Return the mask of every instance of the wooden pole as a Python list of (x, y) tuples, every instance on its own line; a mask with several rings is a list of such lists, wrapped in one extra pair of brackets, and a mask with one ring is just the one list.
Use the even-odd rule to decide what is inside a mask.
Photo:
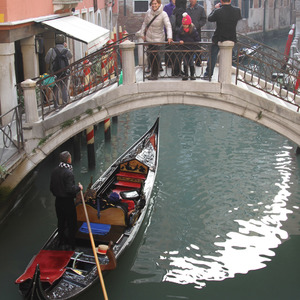
[(110, 141), (111, 137), (111, 129), (110, 131), (111, 127), (110, 129), (111, 125), (110, 118), (108, 118), (104, 120), (104, 131), (105, 141)]
[(88, 153), (88, 164), (89, 168), (94, 168), (96, 163), (95, 162), (95, 157), (94, 140), (94, 127), (95, 126), (91, 125), (86, 130), (87, 147)]
[(82, 202), (84, 210), (88, 228), (90, 240), (91, 242), (92, 248), (94, 255), (98, 271), (99, 277), (103, 292), (104, 298), (106, 300), (108, 300), (108, 298), (104, 282), (101, 269), (98, 258), (97, 254), (93, 237), (90, 225), (88, 214), (86, 208), (85, 201), (83, 196), (82, 189), (80, 192), (81, 194)]

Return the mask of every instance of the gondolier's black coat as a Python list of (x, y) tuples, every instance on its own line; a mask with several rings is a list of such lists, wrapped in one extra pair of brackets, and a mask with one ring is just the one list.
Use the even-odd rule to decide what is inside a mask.
[[(74, 202), (74, 198), (80, 190), (80, 186), (75, 185), (75, 181), (73, 171), (69, 167), (70, 165), (61, 163), (59, 166), (54, 169), (51, 175), (50, 188), (51, 191), (56, 198), (55, 204), (56, 212), (58, 220), (58, 232), (61, 244), (68, 243), (71, 247), (75, 247), (75, 236), (77, 228), (77, 219), (76, 210)], [(68, 237), (66, 237), (65, 232), (66, 226), (69, 232)]]

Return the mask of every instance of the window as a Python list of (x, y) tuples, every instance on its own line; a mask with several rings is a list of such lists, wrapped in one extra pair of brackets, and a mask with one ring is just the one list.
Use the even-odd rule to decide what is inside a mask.
[(95, 24), (95, 21), (94, 8), (92, 7), (93, 8), (89, 8), (89, 19), (88, 17), (89, 21), (90, 22)]
[(97, 12), (97, 18), (96, 25), (102, 26), (102, 19), (101, 12), (99, 9)]
[(133, 11), (136, 13), (147, 12), (148, 8), (149, 8), (149, 4), (148, 0), (141, 0), (137, 1), (134, 1), (134, 7)]
[(249, 0), (242, 0), (242, 9), (241, 7), (242, 18), (248, 18), (249, 16)]
[(86, 21), (88, 20), (88, 16), (87, 11), (86, 9), (82, 9), (81, 12), (81, 18)]

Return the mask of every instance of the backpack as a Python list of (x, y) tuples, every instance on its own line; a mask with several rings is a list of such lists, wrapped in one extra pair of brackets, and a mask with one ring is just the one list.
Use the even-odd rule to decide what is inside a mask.
[[(67, 49), (63, 49), (63, 50), (61, 53), (57, 48), (53, 48), (56, 53), (56, 56), (53, 61), (52, 66), (52, 72), (54, 73), (62, 69), (63, 69), (69, 65), (69, 63), (68, 59), (66, 55), (68, 51)], [(57, 77), (61, 77), (67, 75), (68, 75), (69, 69), (65, 70), (64, 71), (57, 74)]]

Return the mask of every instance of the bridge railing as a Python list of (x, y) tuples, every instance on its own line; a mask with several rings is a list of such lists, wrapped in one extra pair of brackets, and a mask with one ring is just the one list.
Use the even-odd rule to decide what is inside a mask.
[(182, 77), (184, 68), (183, 66), (184, 62), (194, 61), (195, 65), (195, 78), (199, 78), (203, 76), (210, 53), (211, 43), (207, 42), (187, 43), (181, 44), (178, 42), (173, 42), (171, 45), (166, 42), (162, 43), (149, 43), (146, 42), (142, 43), (137, 43), (137, 46), (141, 45), (143, 48), (143, 82), (155, 67), (158, 65), (158, 78), (177, 78)]
[(16, 152), (20, 152), (23, 148), (23, 137), (22, 122), (21, 105), (18, 105), (2, 115), (0, 115), (0, 175), (0, 179), (3, 177), (4, 167), (6, 163)]
[(240, 81), (252, 86), (269, 94), (295, 105), (296, 97), (300, 96), (300, 92), (297, 86), (297, 80), (299, 83), (300, 69), (300, 65), (299, 61), (291, 57), (286, 57), (284, 54), (277, 51), (268, 46), (258, 42), (248, 37), (242, 35), (238, 35), (238, 42), (233, 52), (233, 63), (236, 67), (236, 82)]
[[(73, 63), (61, 70), (50, 75), (45, 74), (37, 78), (33, 78), (32, 80), (36, 81), (36, 93), (39, 110), (43, 119), (48, 114), (63, 107), (69, 103), (79, 100), (88, 95), (96, 92), (117, 82), (118, 83), (122, 68), (121, 52), (120, 51), (119, 45), (127, 39), (132, 39), (132, 36), (129, 35), (119, 40), (111, 43), (97, 51)], [(18, 87), (19, 94), (22, 96), (23, 92), (20, 84)]]

